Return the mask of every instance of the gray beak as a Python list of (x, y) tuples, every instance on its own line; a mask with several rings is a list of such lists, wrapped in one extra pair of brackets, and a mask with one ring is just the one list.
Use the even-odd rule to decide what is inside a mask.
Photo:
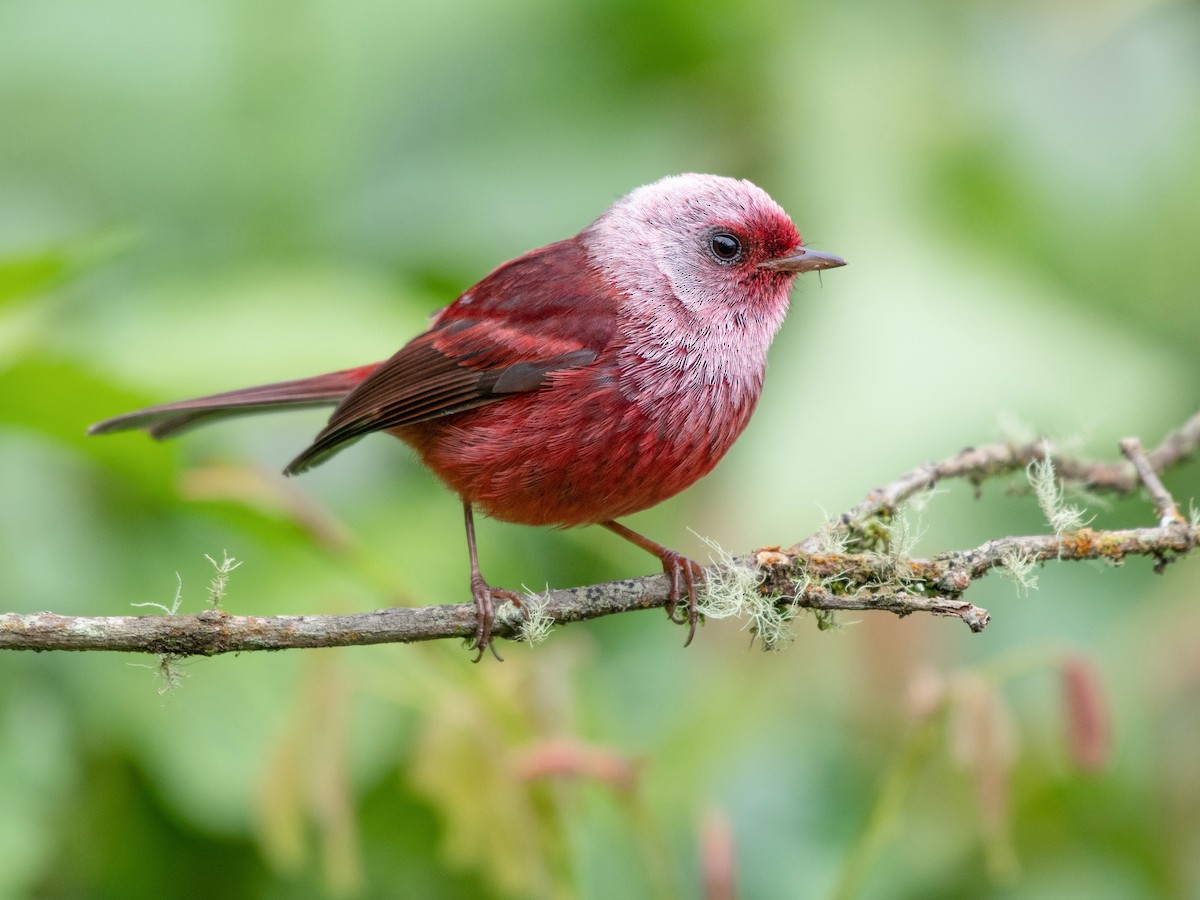
[(800, 273), (835, 268), (846, 265), (846, 261), (836, 255), (804, 247), (798, 248), (790, 255), (765, 261), (759, 264), (759, 268), (769, 269), (774, 271)]

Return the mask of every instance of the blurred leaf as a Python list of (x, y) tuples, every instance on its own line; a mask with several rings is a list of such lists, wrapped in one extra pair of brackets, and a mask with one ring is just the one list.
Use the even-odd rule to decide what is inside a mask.
[(185, 499), (192, 501), (228, 501), (249, 507), (268, 517), (283, 519), (298, 526), (322, 549), (332, 554), (346, 554), (353, 546), (353, 537), (346, 526), (307, 494), (296, 488), (295, 483), (258, 467), (228, 464), (212, 464), (187, 470), (182, 477), (181, 492)]
[(55, 250), (19, 256), (0, 258), (0, 307), (11, 303), (15, 300), (31, 298), (46, 287), (60, 280), (69, 267), (64, 253)]
[(133, 409), (145, 401), (68, 361), (47, 362), (24, 360), (0, 372), (0, 424), (16, 426), (46, 435), (121, 474), (129, 482), (159, 495), (172, 490), (171, 478), (174, 468), (174, 452), (139, 432), (116, 436), (91, 437), (85, 432), (88, 425), (108, 414)]
[(442, 848), (447, 860), (455, 869), (473, 869), (495, 881), (503, 893), (518, 896), (537, 896), (546, 894), (551, 873), (545, 848), (539, 847), (539, 816), (527, 783), (507, 772), (508, 743), (493, 711), (479, 706), (475, 696), (464, 693), (438, 705), (428, 716), (413, 763), (412, 780), (442, 813), (447, 834)]
[(23, 253), (0, 256), (0, 309), (30, 300), (64, 283), (108, 262), (126, 250), (133, 241), (129, 232), (112, 231)]
[(318, 657), (309, 668), (304, 688), (296, 694), (301, 708), (292, 725), (282, 733), (275, 749), (266, 756), (259, 792), (260, 821), (267, 855), (282, 870), (293, 874), (301, 871), (306, 860), (305, 828), (309, 819), (316, 830), (324, 878), (331, 893), (341, 896), (361, 893), (363, 878), (359, 834), (347, 754), (348, 720), (353, 700), (341, 671), (331, 656)]

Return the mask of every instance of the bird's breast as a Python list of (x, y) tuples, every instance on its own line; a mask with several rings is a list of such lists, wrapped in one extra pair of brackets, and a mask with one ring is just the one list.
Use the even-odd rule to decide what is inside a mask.
[(748, 423), (761, 390), (763, 367), (739, 363), (723, 369), (720, 360), (707, 357), (694, 346), (658, 347), (650, 354), (628, 345), (588, 366), (556, 372), (545, 388), (395, 432), (416, 448), (427, 465), (463, 498), (498, 519), (528, 524), (571, 526), (614, 519), (653, 506), (690, 486), (714, 467)]

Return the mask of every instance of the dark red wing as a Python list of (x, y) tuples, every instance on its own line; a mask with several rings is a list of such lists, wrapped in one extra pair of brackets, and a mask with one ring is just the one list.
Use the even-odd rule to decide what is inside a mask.
[(592, 364), (608, 343), (615, 324), (615, 296), (605, 292), (575, 240), (568, 240), (545, 247), (503, 265), (440, 313), (433, 326), (382, 364), (340, 403), (312, 444), (285, 468), (288, 474), (297, 474), (325, 460), (348, 443), (374, 431), (389, 430), (464, 411), (542, 387), (554, 371)]

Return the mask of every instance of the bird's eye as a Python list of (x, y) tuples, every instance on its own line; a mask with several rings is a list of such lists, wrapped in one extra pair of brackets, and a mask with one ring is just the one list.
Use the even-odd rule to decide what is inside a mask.
[(742, 245), (737, 237), (727, 232), (716, 232), (710, 239), (709, 245), (712, 253), (719, 261), (728, 263), (738, 260), (742, 253)]

